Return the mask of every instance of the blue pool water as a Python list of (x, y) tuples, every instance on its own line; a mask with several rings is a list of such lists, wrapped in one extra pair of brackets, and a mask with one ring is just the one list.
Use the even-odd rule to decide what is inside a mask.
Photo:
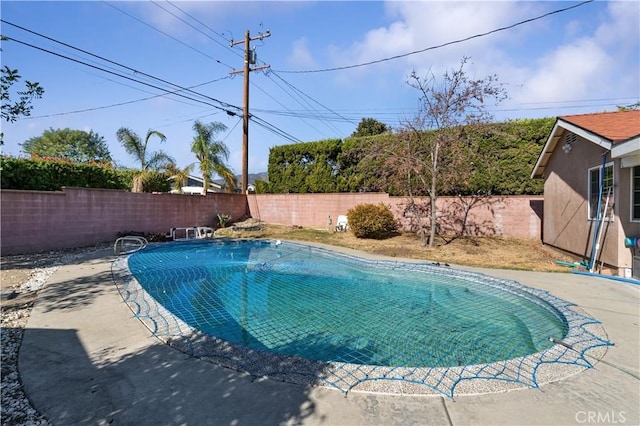
[(442, 367), (488, 363), (520, 357), (547, 349), (553, 344), (547, 338), (563, 339), (568, 329), (566, 320), (554, 307), (527, 291), (526, 287), (495, 282), (489, 277), (432, 265), (397, 262), (368, 261), (300, 244), (263, 241), (245, 241), (216, 240), (153, 246), (129, 256), (129, 268), (140, 284), (157, 302), (190, 326), (207, 334), (252, 349), (314, 360), (397, 367)]

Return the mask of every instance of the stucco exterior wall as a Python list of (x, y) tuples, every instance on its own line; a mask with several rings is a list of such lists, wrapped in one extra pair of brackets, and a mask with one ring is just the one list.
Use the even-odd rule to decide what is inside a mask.
[[(544, 201), (545, 218), (543, 228), (543, 242), (550, 245), (589, 259), (591, 255), (596, 225), (596, 221), (589, 219), (588, 182), (588, 169), (602, 166), (602, 157), (606, 150), (591, 142), (578, 137), (570, 153), (563, 153), (560, 143), (550, 158), (545, 172)], [(602, 262), (613, 267), (619, 272), (624, 269), (632, 267), (632, 252), (624, 247), (625, 235), (640, 235), (640, 223), (631, 223), (630, 218), (630, 169), (621, 169), (619, 160), (612, 161), (609, 156), (607, 163), (614, 162), (614, 190), (612, 199), (615, 219), (604, 224), (598, 249), (598, 265)]]
[(104, 241), (114, 241), (120, 232), (167, 233), (172, 227), (193, 226), (214, 226), (217, 222), (217, 213), (229, 214), (234, 220), (246, 215), (246, 198), (238, 194), (210, 194), (206, 197), (170, 194), (133, 193), (125, 191), (77, 188), (65, 188), (60, 192), (23, 191), (7, 190), (0, 191), (1, 254), (6, 255), (85, 246)]
[[(617, 240), (616, 244), (619, 249), (618, 254), (620, 261), (621, 267), (628, 268), (632, 268), (633, 262), (633, 253), (632, 249), (624, 247), (624, 241), (626, 237), (640, 237), (640, 222), (631, 220), (632, 216), (631, 208), (631, 190), (632, 168), (620, 168), (620, 160), (616, 160), (616, 169), (619, 173), (619, 177), (615, 177), (618, 183), (615, 189), (616, 210), (619, 218), (616, 222), (617, 234)], [(637, 275), (640, 271), (635, 271)]]

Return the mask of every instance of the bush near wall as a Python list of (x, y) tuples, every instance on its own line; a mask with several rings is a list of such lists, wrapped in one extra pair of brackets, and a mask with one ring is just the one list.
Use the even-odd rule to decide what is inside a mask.
[[(130, 190), (134, 175), (139, 172), (135, 170), (118, 170), (108, 165), (97, 163), (75, 163), (61, 159), (39, 158), (16, 158), (4, 156), (0, 156), (0, 188), (5, 189), (51, 191), (59, 191), (63, 187), (114, 189)], [(155, 172), (151, 172), (144, 178), (144, 187), (147, 192), (168, 192), (170, 188), (170, 183), (165, 175)]]
[(349, 227), (353, 233), (357, 238), (376, 239), (383, 239), (390, 236), (397, 231), (397, 224), (393, 214), (388, 207), (381, 203), (379, 204), (360, 204), (351, 209), (347, 212)]

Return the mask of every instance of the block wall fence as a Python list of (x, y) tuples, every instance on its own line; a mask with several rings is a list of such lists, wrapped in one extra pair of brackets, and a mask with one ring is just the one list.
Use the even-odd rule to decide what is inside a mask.
[[(410, 200), (405, 197), (392, 197), (385, 193), (337, 193), (333, 194), (248, 194), (247, 199), (251, 217), (270, 223), (329, 229), (336, 224), (337, 215), (346, 215), (348, 210), (359, 204), (368, 203), (376, 204), (383, 203), (389, 207), (404, 231), (417, 231), (419, 227), (416, 214), (408, 207)], [(462, 197), (439, 197), (437, 201), (440, 232), (448, 233), (461, 232), (467, 235), (488, 236), (500, 236), (517, 238), (542, 239), (543, 196), (507, 196), (486, 198)], [(415, 198), (415, 205), (422, 210), (418, 216), (426, 217), (424, 210), (429, 203), (429, 198)], [(428, 221), (423, 220), (423, 224), (428, 225)]]
[(224, 213), (236, 220), (244, 216), (247, 210), (245, 197), (238, 194), (217, 194), (205, 197), (175, 194), (132, 193), (127, 191), (77, 188), (63, 188), (62, 192), (0, 190), (0, 251), (2, 255), (29, 253), (57, 249), (80, 247), (107, 241), (114, 241), (120, 232), (168, 233), (172, 227), (213, 226), (218, 222), (217, 213)]
[[(390, 207), (404, 230), (417, 230), (416, 216), (406, 209), (409, 200), (403, 197), (392, 197), (384, 193), (294, 194), (210, 194), (206, 197), (189, 195), (133, 193), (127, 191), (77, 188), (64, 188), (59, 192), (0, 190), (0, 255), (32, 253), (58, 249), (87, 246), (116, 239), (118, 234), (127, 232), (166, 233), (173, 227), (200, 226), (217, 227), (217, 214), (227, 214), (234, 222), (248, 216), (269, 223), (327, 229), (334, 227), (338, 215), (346, 214), (350, 208), (363, 203), (384, 204)], [(441, 230), (445, 232), (464, 230), (465, 234), (541, 239), (543, 197), (514, 196), (485, 199), (442, 197), (438, 200)], [(417, 203), (420, 207), (429, 201), (420, 198)]]

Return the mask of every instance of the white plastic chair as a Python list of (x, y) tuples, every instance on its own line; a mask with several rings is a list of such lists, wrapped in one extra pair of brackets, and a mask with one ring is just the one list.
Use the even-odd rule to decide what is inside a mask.
[(348, 229), (348, 219), (346, 215), (340, 215), (337, 217), (336, 226), (336, 231), (339, 232), (346, 232)]

